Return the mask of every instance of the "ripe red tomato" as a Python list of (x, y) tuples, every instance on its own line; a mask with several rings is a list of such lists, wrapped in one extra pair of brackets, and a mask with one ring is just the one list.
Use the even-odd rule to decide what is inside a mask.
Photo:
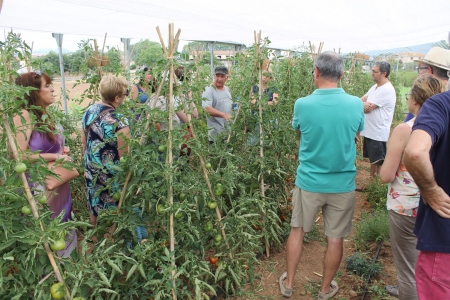
[(211, 257), (213, 256), (209, 257), (209, 259), (210, 263), (214, 265), (215, 264), (218, 262), (219, 258), (217, 257)]

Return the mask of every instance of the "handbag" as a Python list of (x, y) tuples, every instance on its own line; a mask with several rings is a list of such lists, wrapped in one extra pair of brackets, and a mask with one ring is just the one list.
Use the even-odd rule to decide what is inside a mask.
[(57, 164), (55, 167), (55, 162), (51, 161), (53, 162), (48, 162), (48, 168), (58, 176), (59, 177), (51, 176), (53, 175), (48, 175), (45, 180), (45, 185), (47, 190), (53, 190), (58, 187), (62, 185), (64, 183), (70, 181), (70, 180), (75, 178), (79, 175), (78, 171), (74, 168), (68, 169), (62, 166), (62, 164)]

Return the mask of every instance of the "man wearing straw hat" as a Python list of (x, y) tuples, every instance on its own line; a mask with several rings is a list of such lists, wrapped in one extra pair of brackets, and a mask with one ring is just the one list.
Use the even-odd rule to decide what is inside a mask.
[(225, 84), (228, 78), (228, 69), (224, 66), (217, 66), (214, 72), (213, 84), (207, 87), (206, 88), (202, 95), (202, 104), (209, 116), (207, 119), (207, 125), (209, 129), (209, 137), (211, 143), (213, 138), (225, 129), (228, 125), (232, 110), (232, 97), (229, 88)]
[(350, 234), (355, 203), (355, 183), (356, 169), (355, 164), (356, 152), (355, 137), (363, 129), (364, 121), (363, 104), (359, 98), (348, 94), (337, 85), (343, 75), (344, 66), (342, 57), (338, 54), (330, 51), (322, 52), (315, 60), (313, 73), (316, 90), (309, 96), (298, 99), (295, 103), (292, 124), (293, 128), (300, 132), (299, 166), (297, 172), (292, 199), (293, 207), (290, 232), (286, 249), (286, 261), (287, 269), (278, 280), (281, 293), (284, 297), (291, 297), (295, 275), (302, 253), (304, 234), (312, 230), (318, 210), (322, 210), (324, 221), (324, 227), (328, 244), (324, 260), (323, 277), (318, 299), (323, 300), (332, 298), (339, 290), (337, 282), (333, 279), (338, 269), (342, 259), (344, 238)]
[[(439, 79), (443, 81), (446, 86), (446, 90), (450, 89), (449, 83), (450, 61), (450, 50), (445, 49), (440, 47), (432, 47), (423, 59), (415, 60), (414, 61), (419, 63), (417, 68), (418, 76), (422, 76), (426, 74), (430, 74)], [(409, 113), (405, 119), (405, 122), (413, 118), (414, 116), (413, 114)]]

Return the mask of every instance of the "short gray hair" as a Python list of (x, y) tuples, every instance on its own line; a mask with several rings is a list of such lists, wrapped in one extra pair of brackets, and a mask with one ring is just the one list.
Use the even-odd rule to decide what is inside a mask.
[(386, 72), (386, 76), (385, 76), (387, 79), (390, 73), (391, 65), (386, 61), (376, 61), (374, 65), (379, 67), (380, 72)]
[(343, 73), (343, 61), (342, 57), (338, 54), (332, 51), (326, 51), (317, 56), (314, 62), (315, 67), (319, 69), (322, 78), (335, 82), (338, 82)]

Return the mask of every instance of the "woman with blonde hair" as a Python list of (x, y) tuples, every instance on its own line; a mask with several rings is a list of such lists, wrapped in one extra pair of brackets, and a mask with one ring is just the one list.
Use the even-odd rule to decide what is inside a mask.
[[(382, 182), (388, 183), (387, 208), (389, 211), (389, 219), (390, 239), (392, 247), (395, 267), (397, 271), (398, 284), (398, 295), (400, 299), (418, 299), (417, 294), (414, 270), (419, 251), (416, 250), (417, 239), (413, 232), (420, 196), (419, 189), (403, 163), (403, 158), (404, 150), (409, 139), (415, 119), (415, 117), (409, 121), (396, 126), (388, 140), (386, 157), (380, 171), (380, 178)], [(420, 77), (415, 80), (410, 92), (406, 98), (408, 105), (408, 110), (416, 117), (424, 102), (433, 95), (443, 92), (445, 87), (442, 81), (430, 75)], [(394, 289), (396, 287), (385, 287), (387, 288)], [(389, 292), (394, 294), (394, 290)]]
[(87, 188), (87, 203), (90, 214), (91, 223), (96, 226), (96, 220), (100, 211), (117, 205), (114, 194), (119, 192), (119, 190), (107, 189), (107, 182), (116, 172), (113, 166), (120, 163), (120, 157), (127, 151), (126, 140), (129, 136), (129, 128), (128, 121), (116, 112), (117, 107), (123, 104), (125, 99), (129, 95), (128, 84), (126, 79), (120, 76), (108, 75), (104, 75), (100, 83), (100, 92), (102, 100), (88, 107), (82, 118), (82, 138), (84, 157), (86, 186)]

